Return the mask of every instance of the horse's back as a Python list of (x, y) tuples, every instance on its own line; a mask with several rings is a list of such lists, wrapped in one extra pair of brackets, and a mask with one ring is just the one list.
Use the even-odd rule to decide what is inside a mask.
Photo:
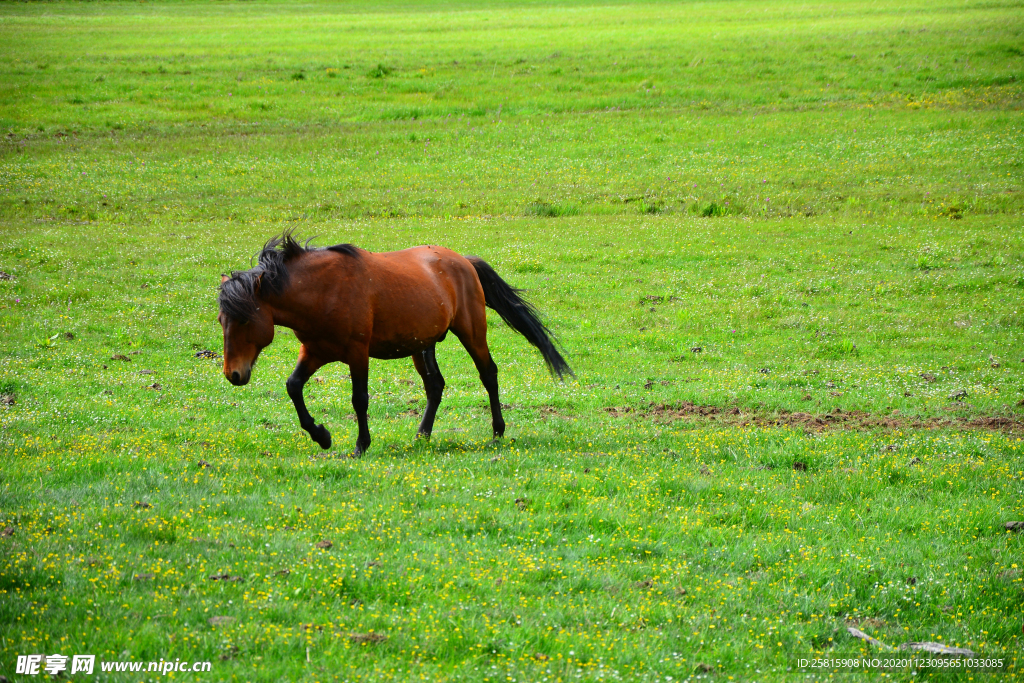
[(378, 357), (401, 357), (442, 339), (450, 328), (458, 330), (466, 318), (484, 316), (483, 292), (474, 267), (464, 256), (444, 247), (429, 245), (391, 252), (365, 253), (364, 271), (367, 297), (373, 309), (373, 337), (371, 355)]
[(464, 298), (480, 287), (475, 269), (470, 261), (462, 255), (447, 248), (434, 245), (422, 245), (398, 251), (373, 254), (376, 264), (382, 275), (397, 284), (398, 280), (408, 280), (429, 290), (435, 288), (445, 291), (458, 298)]

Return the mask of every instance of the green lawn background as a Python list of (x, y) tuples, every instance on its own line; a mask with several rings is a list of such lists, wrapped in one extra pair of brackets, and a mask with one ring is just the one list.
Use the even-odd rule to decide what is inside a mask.
[[(0, 673), (12, 679), (18, 653), (97, 654), (102, 660), (212, 660), (207, 680), (686, 680), (786, 680), (799, 656), (872, 652), (845, 629), (853, 624), (885, 642), (939, 641), (1007, 660), (1009, 672), (920, 671), (914, 678), (960, 679), (1015, 676), (1022, 598), (1020, 541), (1003, 524), (1020, 519), (1022, 366), (1021, 3), (682, 3), (294, 4), (145, 2), (0, 5), (0, 272), (1, 395)], [(490, 335), (510, 427), (503, 444), (490, 444), (484, 392), (466, 354), (452, 342), (438, 348), (448, 387), (431, 444), (411, 441), (424, 399), (410, 362), (371, 365), (371, 452), (358, 462), (342, 457), (355, 439), (345, 367), (326, 367), (306, 390), (311, 408), (335, 433), (335, 450), (324, 455), (300, 431), (283, 386), (298, 344), (281, 330), (245, 389), (230, 387), (200, 350), (221, 351), (215, 304), (219, 273), (246, 267), (260, 243), (283, 230), (382, 251), (433, 242), (482, 256), (537, 304), (564, 346), (578, 380), (551, 382), (537, 354), (493, 317)]]

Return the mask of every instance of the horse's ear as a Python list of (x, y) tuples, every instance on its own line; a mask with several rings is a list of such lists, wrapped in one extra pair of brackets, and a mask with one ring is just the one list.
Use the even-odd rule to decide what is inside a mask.
[(222, 274), (221, 277), (221, 284), (223, 284), (229, 280), (231, 278), (226, 274)]
[(256, 278), (254, 282), (254, 291), (259, 292), (264, 273), (261, 272)]

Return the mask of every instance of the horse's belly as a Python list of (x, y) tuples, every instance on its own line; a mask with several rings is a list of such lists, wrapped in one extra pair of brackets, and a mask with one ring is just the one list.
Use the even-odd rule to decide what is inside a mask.
[(421, 350), (413, 350), (396, 346), (382, 345), (371, 349), (370, 356), (377, 359), (396, 359), (409, 357)]
[(421, 339), (416, 338), (397, 340), (385, 340), (373, 341), (370, 346), (369, 355), (377, 359), (392, 359), (405, 358), (421, 352), (431, 347), (446, 336), (446, 331), (439, 338)]

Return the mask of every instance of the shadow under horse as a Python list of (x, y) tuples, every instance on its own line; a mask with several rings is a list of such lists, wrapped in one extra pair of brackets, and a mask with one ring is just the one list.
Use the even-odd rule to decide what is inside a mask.
[(297, 366), (287, 381), (287, 393), (293, 402), (302, 428), (325, 450), (331, 446), (331, 434), (322, 424), (317, 425), (304, 404), (303, 385), (324, 364), (340, 361), (350, 366), (353, 406), (359, 425), (354, 455), (364, 454), (371, 442), (367, 419), (369, 358), (394, 359), (411, 357), (423, 381), (427, 403), (417, 435), (429, 438), (445, 384), (435, 358), (435, 345), (451, 331), (458, 337), (472, 358), (489, 397), (494, 437), (502, 437), (505, 429), (499, 398), (497, 370), (486, 341), (487, 325), (485, 306), (494, 309), (506, 323), (539, 349), (550, 371), (560, 378), (572, 372), (553, 342), (549, 330), (541, 323), (537, 310), (480, 258), (460, 255), (440, 246), (421, 246), (395, 252), (373, 253), (346, 243), (318, 249), (298, 243), (289, 232), (268, 241), (259, 253), (256, 267), (221, 277), (218, 318), (224, 333), (224, 376), (237, 387), (247, 384), (260, 351), (273, 341), (275, 325), (291, 328), (301, 343)]

